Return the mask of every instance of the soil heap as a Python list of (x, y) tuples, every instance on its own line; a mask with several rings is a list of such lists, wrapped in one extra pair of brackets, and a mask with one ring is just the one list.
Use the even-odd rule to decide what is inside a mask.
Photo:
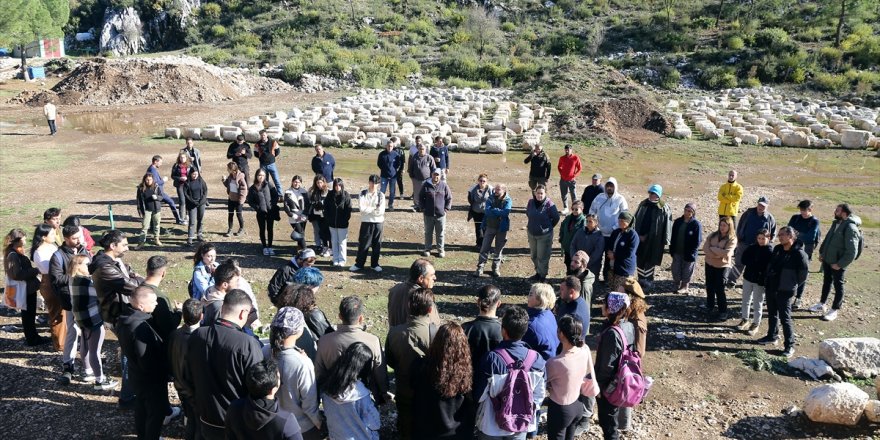
[(57, 103), (65, 105), (136, 105), (158, 103), (184, 103), (225, 101), (261, 93), (271, 93), (291, 91), (294, 87), (280, 80), (255, 76), (242, 69), (227, 69), (211, 65), (193, 57), (160, 57), (158, 58), (114, 59), (98, 58), (82, 63), (63, 80), (50, 90), (34, 94), (21, 95), (14, 100), (32, 105), (42, 105), (49, 99), (54, 99)]

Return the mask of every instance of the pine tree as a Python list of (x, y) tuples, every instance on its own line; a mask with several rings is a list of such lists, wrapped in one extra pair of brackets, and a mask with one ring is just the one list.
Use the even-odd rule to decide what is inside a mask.
[(62, 30), (69, 18), (70, 12), (68, 0), (4, 0), (4, 5), (0, 10), (0, 45), (6, 45), (18, 47), (21, 53), (21, 66), (25, 80), (27, 78), (25, 49), (28, 44), (40, 39), (64, 36)]

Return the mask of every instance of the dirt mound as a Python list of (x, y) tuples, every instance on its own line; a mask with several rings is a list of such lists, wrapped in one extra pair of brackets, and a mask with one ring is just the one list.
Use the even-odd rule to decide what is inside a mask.
[(556, 115), (553, 121), (554, 127), (560, 138), (571, 138), (582, 137), (589, 132), (610, 137), (616, 139), (619, 133), (627, 129), (644, 129), (665, 135), (671, 133), (673, 125), (669, 119), (659, 112), (655, 105), (643, 98), (635, 97), (615, 98), (597, 101), (584, 102), (574, 108), (572, 112)]
[(64, 105), (110, 105), (114, 104), (133, 105), (160, 103), (218, 102), (261, 93), (288, 92), (294, 88), (281, 80), (254, 76), (244, 70), (224, 69), (202, 62), (199, 58), (185, 57), (162, 57), (150, 59), (96, 59), (82, 63), (52, 89), (33, 96), (19, 97), (15, 100), (32, 105), (40, 105), (51, 98)]

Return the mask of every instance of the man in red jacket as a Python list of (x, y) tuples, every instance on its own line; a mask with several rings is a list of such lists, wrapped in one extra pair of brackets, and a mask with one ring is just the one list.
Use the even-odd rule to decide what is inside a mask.
[(580, 158), (574, 153), (572, 145), (566, 144), (564, 148), (564, 155), (559, 158), (558, 163), (558, 170), (560, 174), (560, 188), (563, 207), (562, 215), (568, 215), (570, 205), (569, 196), (572, 200), (577, 200), (576, 191), (576, 180), (582, 169)]

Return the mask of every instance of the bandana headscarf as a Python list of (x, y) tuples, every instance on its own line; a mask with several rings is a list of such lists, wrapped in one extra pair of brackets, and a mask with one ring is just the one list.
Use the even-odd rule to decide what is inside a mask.
[(614, 315), (625, 308), (629, 307), (630, 303), (630, 298), (626, 293), (616, 292), (609, 292), (606, 302), (606, 306), (609, 314)]
[(299, 332), (304, 328), (305, 324), (304, 316), (300, 310), (293, 307), (282, 307), (277, 313), (273, 319), (270, 327), (280, 331), (285, 338), (290, 336)]

